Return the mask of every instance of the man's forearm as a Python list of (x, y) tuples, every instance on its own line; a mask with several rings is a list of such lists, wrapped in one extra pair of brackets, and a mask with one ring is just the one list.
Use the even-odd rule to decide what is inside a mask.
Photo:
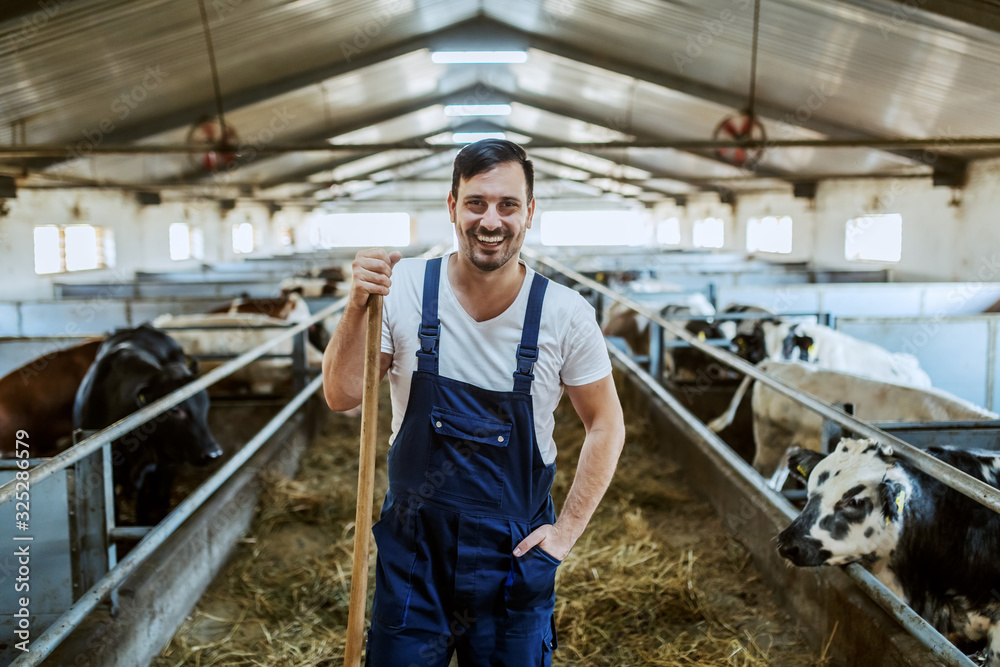
[(365, 333), (366, 325), (366, 310), (354, 308), (349, 305), (345, 309), (323, 356), (322, 368), (324, 377), (324, 394), (330, 408), (334, 410), (348, 410), (359, 405), (362, 399), (363, 387)]
[(557, 529), (575, 543), (582, 534), (611, 482), (622, 449), (624, 438), (617, 428), (602, 429), (594, 429), (586, 436), (581, 452), (575, 477), (569, 493), (555, 525)]

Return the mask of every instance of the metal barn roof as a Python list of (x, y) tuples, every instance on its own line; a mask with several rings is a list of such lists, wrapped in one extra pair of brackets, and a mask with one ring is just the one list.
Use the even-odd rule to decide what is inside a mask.
[[(346, 202), (415, 195), (422, 179), (435, 186), (458, 147), (449, 140), (452, 131), (504, 131), (524, 142), (546, 178), (574, 186), (558, 188), (573, 197), (623, 196), (649, 202), (704, 191), (792, 190), (794, 183), (849, 177), (932, 177), (940, 184), (961, 185), (967, 161), (1000, 154), (1000, 1), (928, 0), (917, 4), (894, 0), (760, 0), (756, 55), (752, 0), (624, 0), (613, 4), (591, 0), (517, 0), (500, 4), (469, 0), (68, 0), (45, 2), (9, 0), (0, 11), (0, 173), (18, 176), (21, 186), (104, 186), (160, 190), (186, 196)], [(436, 64), (430, 54), (439, 49), (526, 50), (527, 62), (515, 64)], [(510, 104), (510, 115), (469, 119), (445, 115), (444, 105)], [(221, 140), (219, 102), (236, 151), (217, 151), (214, 174), (206, 143)], [(766, 139), (760, 160), (740, 163), (739, 139)], [(751, 106), (764, 135), (749, 131), (742, 114)], [(211, 64), (214, 58), (219, 89), (217, 100)], [(391, 179), (406, 179), (406, 186), (388, 187)]]

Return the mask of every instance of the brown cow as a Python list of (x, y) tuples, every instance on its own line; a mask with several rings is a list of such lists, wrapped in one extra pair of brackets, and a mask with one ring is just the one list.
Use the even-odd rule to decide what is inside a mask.
[[(207, 312), (210, 314), (254, 314), (292, 322), (302, 322), (311, 316), (308, 305), (303, 298), (300, 292), (293, 290), (275, 298), (250, 298), (238, 297), (227, 306), (221, 306)], [(320, 352), (324, 351), (331, 336), (321, 321), (310, 326), (307, 332), (308, 339)]]
[(17, 430), (24, 430), (29, 434), (30, 454), (32, 458), (53, 456), (70, 444), (73, 428), (73, 407), (77, 389), (95, 358), (103, 338), (97, 338), (41, 356), (0, 378), (0, 458), (13, 458)]
[[(301, 308), (300, 303), (304, 304), (298, 294), (293, 295), (289, 294), (274, 298), (250, 298), (236, 297), (231, 304), (218, 307), (208, 311), (209, 314), (224, 313), (228, 314), (249, 313), (263, 315), (277, 319), (288, 320), (289, 316), (297, 307)], [(304, 312), (308, 316), (308, 306)]]

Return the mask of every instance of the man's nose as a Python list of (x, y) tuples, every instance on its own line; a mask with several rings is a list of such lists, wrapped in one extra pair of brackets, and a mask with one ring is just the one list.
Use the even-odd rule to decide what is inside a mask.
[(502, 225), (502, 220), (500, 214), (495, 206), (489, 206), (482, 218), (481, 226), (488, 229), (499, 229)]

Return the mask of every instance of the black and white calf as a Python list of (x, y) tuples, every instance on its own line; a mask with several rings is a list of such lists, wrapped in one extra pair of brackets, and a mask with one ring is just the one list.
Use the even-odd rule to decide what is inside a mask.
[[(828, 457), (809, 450), (791, 449), (788, 468), (808, 481), (808, 501), (800, 516), (778, 536), (778, 552), (797, 566), (839, 565), (859, 562), (940, 632), (951, 639), (988, 640), (988, 667), (1000, 666), (1000, 515), (892, 456), (891, 449), (870, 440), (843, 439)], [(997, 488), (1000, 465), (999, 452), (932, 447), (926, 451), (933, 456)]]

